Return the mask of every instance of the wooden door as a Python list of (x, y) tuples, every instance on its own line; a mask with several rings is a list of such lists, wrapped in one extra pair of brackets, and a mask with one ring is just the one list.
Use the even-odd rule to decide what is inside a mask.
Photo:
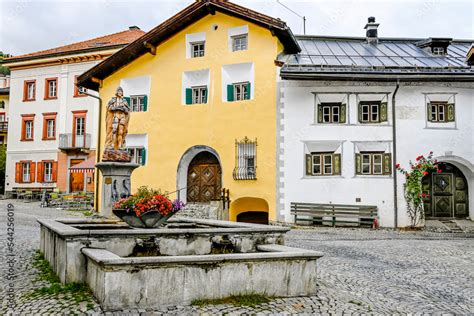
[[(70, 173), (70, 192), (83, 192), (84, 190), (84, 173)], [(80, 163), (84, 161), (84, 159), (73, 159), (69, 162), (71, 167)]]
[(220, 166), (216, 164), (198, 164), (190, 166), (188, 174), (188, 181), (187, 200), (190, 202), (207, 202), (218, 199), (220, 198), (221, 184), (221, 173)]

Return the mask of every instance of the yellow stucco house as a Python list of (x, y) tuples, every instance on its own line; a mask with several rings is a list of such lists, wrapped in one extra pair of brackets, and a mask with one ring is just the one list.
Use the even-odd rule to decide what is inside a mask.
[[(121, 86), (132, 107), (130, 123), (126, 144), (135, 162), (142, 164), (132, 175), (132, 192), (144, 185), (170, 192), (177, 191), (176, 196), (188, 203), (207, 203), (213, 200), (221, 200), (222, 190), (229, 193), (230, 203), (228, 214), (230, 220), (263, 222), (276, 220), (277, 126), (277, 111), (276, 107), (278, 66), (277, 57), (282, 52), (297, 53), (300, 49), (291, 31), (284, 22), (226, 1), (208, 0), (195, 2), (79, 77), (77, 85), (98, 91), (103, 102), (102, 118), (105, 114), (105, 104), (115, 93), (117, 87)], [(100, 137), (103, 145), (105, 126), (101, 123)]]

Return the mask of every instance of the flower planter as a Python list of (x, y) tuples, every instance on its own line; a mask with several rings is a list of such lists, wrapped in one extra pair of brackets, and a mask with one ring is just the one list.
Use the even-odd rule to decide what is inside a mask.
[(138, 217), (133, 210), (119, 209), (113, 209), (113, 213), (127, 224), (132, 227), (139, 228), (156, 228), (160, 226), (166, 222), (169, 218), (176, 213), (169, 214), (167, 215), (163, 215), (158, 212), (154, 211), (149, 211), (145, 213)]

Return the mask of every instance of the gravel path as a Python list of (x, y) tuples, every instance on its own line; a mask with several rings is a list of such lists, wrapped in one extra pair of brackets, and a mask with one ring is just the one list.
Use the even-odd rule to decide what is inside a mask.
[[(154, 310), (136, 310), (108, 313), (104, 315), (149, 315), (225, 314), (229, 315), (248, 314), (254, 315), (283, 314), (391, 314), (419, 313), (440, 314), (474, 314), (474, 240), (473, 235), (420, 232), (397, 232), (389, 230), (378, 230), (339, 228), (319, 228), (315, 229), (295, 229), (287, 234), (287, 245), (322, 251), (325, 255), (319, 262), (319, 290), (316, 296), (279, 299), (252, 308), (227, 305), (218, 305), (202, 307), (178, 306)], [(82, 213), (40, 208), (38, 204), (12, 201), (15, 206), (15, 242), (16, 268), (15, 291), (18, 304), (14, 314), (70, 315), (75, 314), (103, 315), (98, 305), (91, 299), (92, 305), (76, 304), (72, 297), (43, 296), (25, 299), (22, 295), (46, 284), (33, 281), (38, 274), (31, 264), (32, 255), (39, 246), (39, 226), (35, 220), (39, 218), (61, 218), (75, 216), (83, 216)], [(6, 206), (9, 201), (0, 201), (0, 237), (2, 241), (0, 251), (2, 278), (0, 282), (1, 314), (7, 313), (5, 295), (7, 282), (5, 278), (7, 254), (6, 241)]]

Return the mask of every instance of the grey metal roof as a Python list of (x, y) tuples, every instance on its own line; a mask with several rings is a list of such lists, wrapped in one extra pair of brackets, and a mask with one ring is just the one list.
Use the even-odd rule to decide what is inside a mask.
[(297, 36), (298, 42), (302, 50), (299, 54), (280, 56), (280, 60), (286, 62), (280, 73), (284, 79), (299, 74), (307, 77), (311, 74), (317, 75), (335, 73), (350, 75), (354, 74), (371, 76), (375, 74), (386, 75), (429, 75), (453, 74), (474, 76), (474, 70), (466, 62), (466, 56), (473, 42), (468, 40), (464, 41), (455, 40), (450, 44), (446, 55), (434, 55), (429, 50), (420, 48), (415, 44), (423, 39), (385, 38), (380, 38), (378, 44), (368, 44), (365, 38), (343, 37), (331, 37)]

